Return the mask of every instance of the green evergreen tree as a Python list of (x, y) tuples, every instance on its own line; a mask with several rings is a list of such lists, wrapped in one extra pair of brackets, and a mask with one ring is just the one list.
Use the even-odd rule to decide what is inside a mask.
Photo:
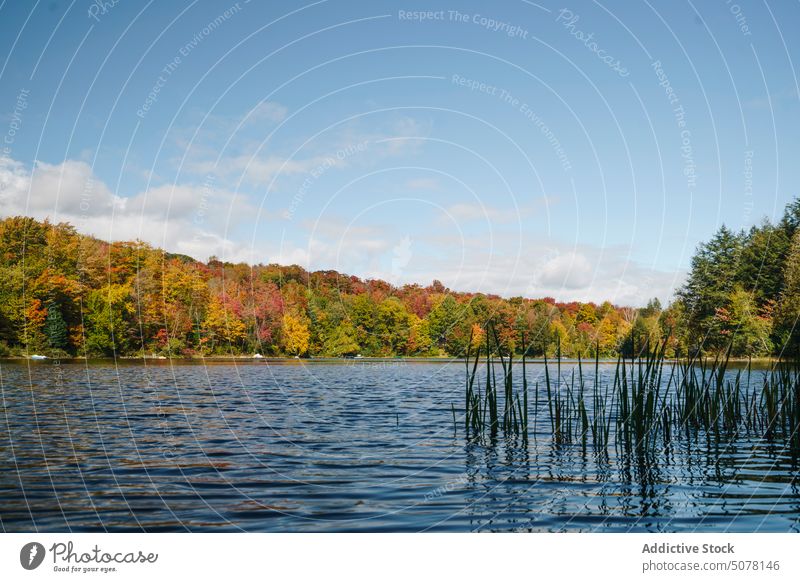
[(678, 294), (686, 306), (690, 333), (691, 350), (716, 350), (724, 348), (726, 340), (715, 332), (718, 321), (716, 317), (718, 309), (728, 308), (731, 293), (737, 281), (742, 249), (742, 237), (734, 233), (723, 225), (708, 243), (701, 244), (692, 260), (690, 272), (686, 283)]
[(800, 225), (800, 198), (796, 198), (786, 206), (783, 217), (780, 224), (780, 228), (784, 230), (787, 239), (791, 240)]
[(46, 337), (50, 348), (60, 350), (66, 350), (69, 344), (68, 331), (66, 323), (62, 315), (60, 308), (56, 302), (53, 301), (48, 304), (47, 311), (47, 316), (45, 320), (44, 331)]
[(783, 285), (784, 273), (783, 267), (790, 245), (786, 230), (774, 226), (765, 220), (760, 227), (753, 227), (744, 239), (739, 264), (739, 270), (736, 276), (744, 289), (753, 293), (756, 303), (760, 307), (778, 298)]

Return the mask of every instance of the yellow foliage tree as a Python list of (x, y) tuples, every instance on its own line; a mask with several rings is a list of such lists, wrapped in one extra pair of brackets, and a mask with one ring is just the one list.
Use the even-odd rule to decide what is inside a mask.
[(287, 353), (299, 356), (306, 353), (309, 347), (310, 333), (308, 324), (302, 316), (287, 313), (283, 315), (282, 326), (284, 341), (284, 347)]
[(245, 338), (247, 330), (245, 325), (230, 309), (226, 308), (221, 299), (217, 296), (213, 296), (209, 302), (203, 327), (206, 335), (210, 340), (212, 349), (216, 346), (222, 343), (230, 345), (237, 345)]
[(606, 316), (600, 323), (598, 327), (597, 341), (601, 355), (608, 355), (614, 353), (617, 347), (618, 341), (617, 333), (618, 323), (610, 316)]
[(475, 352), (481, 347), (483, 346), (485, 339), (485, 333), (483, 327), (477, 323), (472, 323), (472, 338), (471, 351)]

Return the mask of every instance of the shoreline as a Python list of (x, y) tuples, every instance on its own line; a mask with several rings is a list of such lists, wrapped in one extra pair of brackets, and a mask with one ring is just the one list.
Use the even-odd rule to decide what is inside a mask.
[[(213, 355), (215, 356), (177, 356), (171, 357), (143, 356), (96, 357), (74, 356), (65, 358), (49, 357), (42, 359), (25, 356), (1, 356), (0, 362), (19, 363), (23, 362), (48, 363), (86, 363), (97, 362), (110, 363), (117, 362), (132, 363), (136, 362), (149, 363), (259, 363), (284, 365), (289, 364), (347, 364), (354, 366), (361, 364), (450, 363), (464, 363), (465, 357), (438, 356), (422, 357), (418, 356), (396, 357), (317, 357), (297, 358), (289, 356), (266, 356), (258, 358), (251, 356)], [(757, 358), (730, 358), (727, 363), (739, 366), (751, 363), (760, 367), (786, 361), (773, 357), (761, 357)], [(581, 364), (588, 369), (595, 363), (595, 358), (567, 358), (561, 357), (560, 364)], [(526, 364), (536, 365), (545, 363), (556, 364), (560, 361), (555, 358), (537, 358), (526, 358)], [(618, 358), (599, 358), (598, 363), (603, 365), (616, 364)], [(663, 363), (667, 364), (685, 362), (685, 359), (666, 358)], [(711, 364), (716, 358), (706, 357), (702, 361)], [(512, 361), (516, 364), (521, 364), (523, 359), (516, 357)], [(626, 358), (625, 362), (630, 362), (632, 358)], [(486, 363), (482, 358), (480, 364)]]

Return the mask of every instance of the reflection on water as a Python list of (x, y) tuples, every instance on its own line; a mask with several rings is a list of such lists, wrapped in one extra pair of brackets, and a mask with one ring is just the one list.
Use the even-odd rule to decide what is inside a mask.
[(0, 363), (2, 398), (0, 417), (0, 524), (4, 531), (128, 530), (165, 531), (473, 531), (797, 531), (800, 518), (797, 466), (781, 447), (747, 435), (721, 441), (696, 435), (649, 454), (612, 450), (606, 457), (580, 444), (554, 444), (547, 435), (547, 415), (539, 413), (530, 440), (500, 440), (492, 446), (466, 441), (459, 427), (454, 431), (450, 403), (463, 400), (463, 364), (313, 365), (159, 363), (154, 364), (4, 363)]

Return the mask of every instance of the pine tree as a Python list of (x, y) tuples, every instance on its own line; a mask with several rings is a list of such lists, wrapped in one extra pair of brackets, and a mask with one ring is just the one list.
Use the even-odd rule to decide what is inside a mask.
[(800, 224), (800, 198), (796, 198), (786, 206), (783, 217), (780, 224), (780, 228), (784, 230), (788, 239), (792, 239)]
[(716, 314), (718, 310), (729, 306), (730, 296), (737, 281), (742, 249), (742, 236), (734, 233), (723, 225), (708, 243), (701, 244), (692, 260), (690, 272), (685, 285), (677, 294), (686, 306), (693, 350), (700, 349), (718, 349), (724, 347), (725, 339), (714, 332), (717, 321)]
[(765, 220), (760, 227), (753, 227), (745, 238), (743, 244), (737, 279), (745, 290), (752, 292), (759, 307), (763, 307), (768, 301), (775, 300), (780, 294), (783, 284), (784, 271), (783, 267), (791, 242), (786, 231), (782, 228), (774, 226)]
[(48, 306), (44, 328), (44, 332), (50, 347), (54, 349), (62, 350), (66, 350), (69, 342), (68, 337), (68, 330), (60, 309), (56, 301), (51, 301)]

